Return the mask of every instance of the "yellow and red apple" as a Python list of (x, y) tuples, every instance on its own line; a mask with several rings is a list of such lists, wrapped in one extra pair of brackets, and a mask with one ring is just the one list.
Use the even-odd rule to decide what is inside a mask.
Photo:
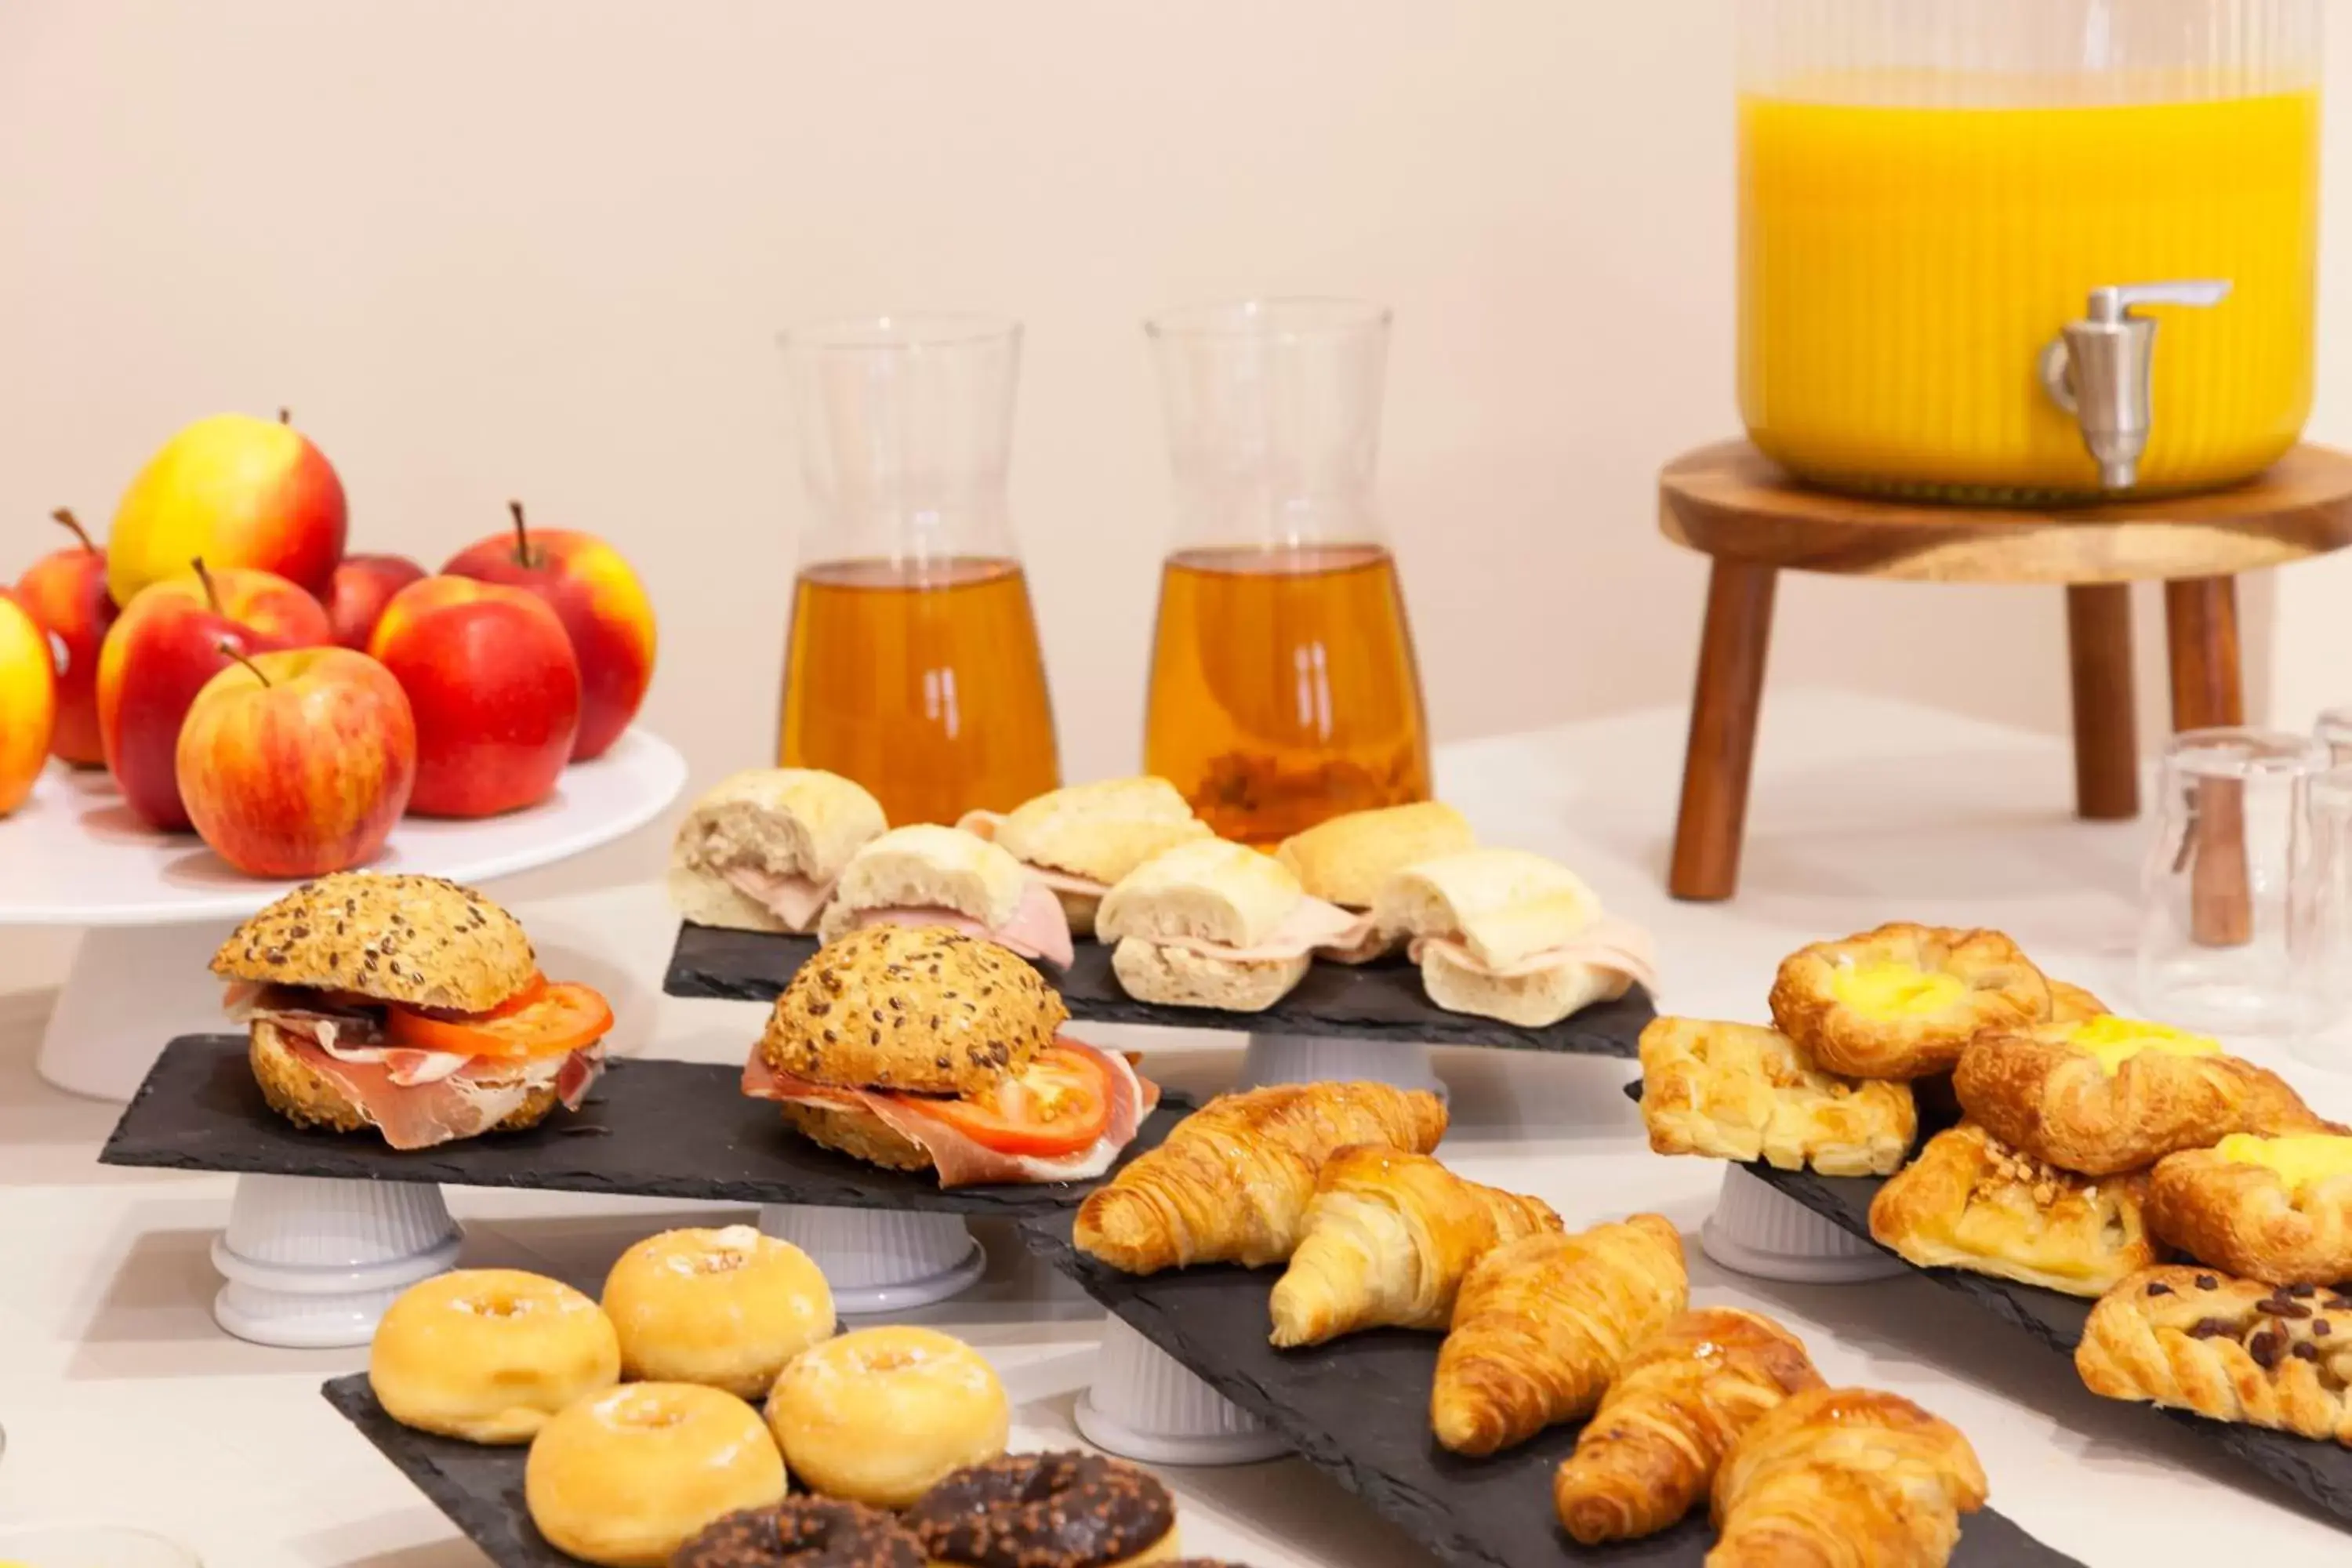
[(416, 736), (409, 705), (398, 682), (384, 667), (360, 652), (326, 647), (258, 653), (236, 659), (205, 683), (189, 708), (176, 744), (176, 769), (187, 811), (200, 837), (229, 864), (251, 876), (286, 879), (312, 877), (363, 866), (376, 858), (409, 800), (416, 772)]
[(618, 739), (641, 706), (652, 677), (656, 646), (656, 624), (649, 599), (632, 568), (614, 547), (591, 533), (528, 527), (520, 502), (509, 502), (513, 531), (478, 541), (450, 559), (443, 573), (523, 588), (540, 596), (556, 612), (571, 641), (581, 672), (583, 708), (572, 757), (582, 761), (600, 755)]
[(26, 799), (47, 762), (56, 712), (56, 676), (49, 632), (7, 591), (0, 588), (0, 816), (12, 812)]
[(176, 773), (178, 737), (188, 709), (201, 688), (239, 654), (327, 644), (331, 632), (325, 611), (303, 590), (275, 574), (251, 569), (210, 569), (198, 568), (146, 587), (130, 603), (109, 633), (100, 649), (97, 685), (99, 721), (106, 763), (131, 810), (154, 827), (172, 831), (190, 826)]
[(16, 592), (22, 602), (52, 636), (57, 658), (57, 717), (49, 750), (61, 760), (77, 766), (96, 766), (104, 761), (97, 715), (96, 679), (100, 648), (119, 611), (108, 590), (105, 552), (91, 542), (71, 512), (61, 509), (51, 516), (73, 533), (78, 542), (42, 557), (19, 578)]
[(573, 749), (583, 710), (580, 669), (562, 622), (545, 602), (525, 590), (453, 575), (424, 578), (395, 594), (378, 622), (368, 652), (393, 673), (408, 698), (416, 730), (418, 765), (410, 807), (422, 815), (483, 817), (535, 804), (551, 795)]
[(403, 588), (426, 575), (421, 565), (399, 555), (362, 553), (346, 555), (335, 570), (324, 605), (333, 629), (333, 642), (341, 647), (364, 652), (385, 605)]
[(320, 449), (288, 424), (232, 414), (204, 418), (180, 431), (140, 470), (118, 506), (107, 546), (110, 589), (117, 605), (126, 607), (150, 584), (183, 575), (190, 560), (201, 557), (215, 569), (253, 568), (278, 574), (315, 596), (324, 597), (344, 550), (348, 507), (340, 479)]

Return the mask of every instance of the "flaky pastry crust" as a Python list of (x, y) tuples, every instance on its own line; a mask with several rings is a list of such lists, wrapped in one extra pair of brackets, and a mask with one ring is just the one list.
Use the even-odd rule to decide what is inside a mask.
[(2352, 1171), (2323, 1177), (2297, 1191), (2275, 1171), (2261, 1164), (2227, 1159), (2212, 1149), (2175, 1152), (2157, 1164), (2151, 1180), (2149, 1221), (2160, 1239), (2203, 1263), (2271, 1284), (2335, 1284), (2352, 1280)]
[(1644, 1027), (1639, 1046), (1643, 1074), (1642, 1114), (1654, 1152), (1752, 1162), (1760, 1158), (1783, 1170), (1812, 1169), (1830, 1175), (1888, 1174), (1900, 1165), (1916, 1132), (1917, 1118), (1911, 1085), (1900, 1082), (1856, 1080), (1822, 1072), (1787, 1036), (1761, 1026), (1662, 1016)]
[(2123, 1281), (2098, 1302), (2089, 1316), (2074, 1363), (2085, 1387), (2100, 1396), (2187, 1410), (2217, 1419), (2352, 1444), (2352, 1296), (2306, 1286), (2275, 1287), (2214, 1270), (2168, 1266), (2145, 1270)]
[[(1895, 922), (1841, 941), (1814, 943), (1783, 959), (1769, 998), (1774, 1022), (1827, 1070), (1862, 1078), (1914, 1079), (1949, 1070), (1971, 1037), (1983, 1030), (2026, 1026), (2051, 1016), (2050, 983), (2007, 936), (1997, 931), (1956, 930)], [(1902, 1012), (1855, 1005), (1841, 998), (1835, 986), (1840, 971), (1867, 965), (1891, 965), (1958, 981), (1964, 989), (1948, 1005), (1927, 1011)]]
[(2006, 1147), (1979, 1126), (1965, 1122), (1930, 1139), (1916, 1160), (1884, 1184), (1870, 1206), (1872, 1237), (1917, 1266), (1962, 1268), (2078, 1296), (2095, 1297), (2157, 1258), (2144, 1217), (2145, 1176), (2136, 1173), (2097, 1180), (2055, 1168)]

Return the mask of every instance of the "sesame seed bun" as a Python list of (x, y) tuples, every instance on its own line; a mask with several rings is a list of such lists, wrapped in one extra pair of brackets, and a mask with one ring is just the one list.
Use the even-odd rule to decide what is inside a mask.
[(320, 878), (286, 894), (244, 923), (213, 956), (211, 971), (225, 978), (355, 993), (376, 1000), (470, 1012), (488, 1012), (521, 990), (538, 970), (535, 953), (520, 925), (511, 915), (474, 890), (439, 878), (346, 871)]

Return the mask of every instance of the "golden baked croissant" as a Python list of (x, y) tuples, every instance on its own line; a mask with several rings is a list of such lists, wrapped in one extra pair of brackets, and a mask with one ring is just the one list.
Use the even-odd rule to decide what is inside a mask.
[(1685, 1311), (1642, 1342), (1622, 1365), (1554, 1480), (1554, 1501), (1563, 1528), (1583, 1545), (1649, 1535), (1675, 1522), (1706, 1493), (1720, 1463), (1749, 1425), (1789, 1395), (1823, 1385), (1801, 1341), (1771, 1320), (1731, 1308)]
[(1913, 1079), (1949, 1070), (1970, 1038), (1985, 1029), (2021, 1027), (2050, 1018), (2053, 1004), (2048, 981), (2009, 938), (1999, 931), (1955, 930), (1895, 922), (1841, 941), (1814, 943), (1787, 957), (1780, 965), (1769, 997), (1773, 1021), (1826, 1070), (1861, 1078)]
[(1752, 1162), (1760, 1157), (1781, 1170), (1813, 1169), (1829, 1175), (1887, 1174), (1898, 1168), (1917, 1130), (1913, 1088), (1907, 1083), (1858, 1080), (1821, 1072), (1790, 1038), (1773, 1028), (1661, 1016), (1645, 1026), (1640, 1038), (1642, 1113), (1653, 1152)]
[(2352, 1295), (2307, 1286), (2274, 1287), (2195, 1267), (2167, 1266), (2141, 1271), (2117, 1286), (2093, 1308), (2075, 1353), (2077, 1373), (2090, 1392), (2111, 1399), (2148, 1402), (2228, 1421), (2352, 1443)]
[(1325, 1164), (1305, 1217), (1303, 1236), (1271, 1298), (1272, 1343), (1282, 1348), (1314, 1344), (1363, 1329), (1381, 1326), (1444, 1330), (1451, 1325), (1457, 1290), (1473, 1262), (1495, 1247), (1542, 1231), (1559, 1231), (1563, 1223), (1548, 1204), (1465, 1181), (1430, 1156), (1367, 1144), (1341, 1151)]
[(1900, 1396), (1870, 1389), (1814, 1389), (1793, 1394), (1751, 1425), (1717, 1475), (1711, 1505), (1719, 1540), (1705, 1560), (1706, 1568), (1937, 1568), (1948, 1562), (1960, 1534), (1958, 1515), (1981, 1508), (1989, 1492), (1987, 1480), (1970, 1444), (1956, 1428)]
[(2232, 1133), (2210, 1149), (2177, 1152), (2158, 1163), (2150, 1181), (2149, 1224), (2160, 1239), (2200, 1261), (2272, 1284), (2332, 1284), (2352, 1280), (2352, 1137), (2314, 1133), (2271, 1139)]
[(2009, 1148), (1973, 1122), (1964, 1122), (1931, 1139), (1915, 1161), (1885, 1184), (1872, 1201), (1869, 1216), (1872, 1237), (1915, 1265), (1961, 1268), (2088, 1298), (2098, 1296), (2130, 1273), (2156, 1262), (2156, 1250), (2143, 1216), (2147, 1178), (2139, 1173), (2095, 1179), (2053, 1167)]
[(1084, 1201), (1076, 1216), (1073, 1238), (1079, 1248), (1113, 1268), (1139, 1275), (1200, 1263), (1227, 1262), (1256, 1267), (1286, 1260), (1295, 1249), (1322, 1164), (1342, 1147), (1370, 1142), (1425, 1154), (1439, 1142), (1448, 1123), (1444, 1105), (1434, 1094), (1369, 1082), (1276, 1085), (1220, 1097), (1179, 1124), (1160, 1146), (1139, 1157)]
[(1679, 1235), (1663, 1216), (1645, 1214), (1571, 1235), (1540, 1234), (1493, 1250), (1474, 1265), (1458, 1295), (1453, 1328), (1440, 1351), (1431, 1404), (1432, 1428), (1443, 1447), (1478, 1457), (1523, 1442), (1548, 1426), (1590, 1414), (1633, 1346), (1687, 1305), (1687, 1280)]
[(2319, 1119), (2277, 1075), (2226, 1054), (2218, 1041), (2160, 1025), (2112, 1016), (1981, 1035), (1963, 1051), (1952, 1081), (1965, 1113), (2005, 1143), (2046, 1163), (2095, 1176), (2138, 1169), (2170, 1152), (2210, 1146), (2231, 1132), (2273, 1134), (2345, 1131)]

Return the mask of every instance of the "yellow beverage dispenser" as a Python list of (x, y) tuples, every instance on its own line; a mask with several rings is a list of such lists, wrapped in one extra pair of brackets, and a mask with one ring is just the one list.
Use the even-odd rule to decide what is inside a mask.
[(2295, 445), (2313, 399), (2322, 0), (1741, 0), (1738, 123), (1738, 398), (1751, 441), (1802, 480), (1860, 492), (2004, 503), (2159, 494), (2221, 486), (2256, 474)]

